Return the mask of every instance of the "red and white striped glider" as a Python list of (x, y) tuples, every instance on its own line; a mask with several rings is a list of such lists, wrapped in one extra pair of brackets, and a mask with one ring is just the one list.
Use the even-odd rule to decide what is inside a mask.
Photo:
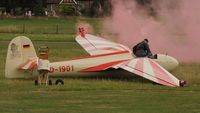
[[(185, 84), (185, 81), (179, 80), (165, 69), (174, 68), (172, 64), (176, 66), (178, 65), (177, 61), (173, 58), (169, 56), (164, 56), (160, 55), (157, 59), (143, 58), (137, 58), (133, 55), (131, 50), (127, 47), (121, 44), (115, 43), (99, 37), (92, 35), (84, 33), (84, 29), (80, 28), (78, 36), (76, 37), (76, 41), (92, 56), (85, 57), (66, 60), (55, 62), (50, 62), (50, 71), (51, 69), (50, 76), (62, 75), (66, 75), (73, 72), (83, 72), (98, 71), (105, 70), (109, 68), (116, 68), (114, 69), (120, 68), (126, 70), (139, 76), (143, 77), (159, 84), (175, 87), (182, 86)], [(38, 58), (35, 52), (34, 46), (28, 37), (20, 36), (13, 39), (10, 43), (8, 49), (6, 64), (5, 76), (8, 78), (24, 78), (36, 75), (37, 71), (26, 72), (30, 70), (37, 68), (38, 64)], [(164, 64), (160, 63), (157, 61), (159, 58), (163, 58), (168, 59), (169, 62), (167, 62)], [(166, 63), (169, 63), (168, 68), (164, 69), (166, 67)], [(26, 70), (24, 71), (20, 71), (18, 70)]]
[(123, 63), (118, 63), (117, 65), (113, 65), (114, 68), (121, 68), (128, 71), (145, 78), (160, 84), (168, 86), (174, 86), (174, 87), (178, 86), (182, 86), (185, 81), (179, 80), (174, 76), (162, 67), (157, 63), (151, 59), (149, 58), (137, 58), (132, 55), (132, 52), (129, 48), (123, 45), (109, 41), (105, 39), (101, 38), (88, 34), (84, 34), (83, 31), (80, 30), (80, 35), (76, 37), (76, 41), (91, 55), (95, 55), (112, 53), (119, 52), (129, 52), (132, 56), (132, 58), (126, 61), (121, 62)]

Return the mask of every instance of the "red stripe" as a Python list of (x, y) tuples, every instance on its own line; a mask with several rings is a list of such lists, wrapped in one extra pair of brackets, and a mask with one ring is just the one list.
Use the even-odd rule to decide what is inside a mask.
[[(143, 77), (144, 75), (144, 71), (143, 66), (144, 68), (143, 64), (144, 66), (144, 58), (140, 58), (137, 62), (134, 68), (134, 69), (133, 73), (137, 73), (141, 76)], [(141, 72), (143, 72), (139, 74), (138, 71)]]
[(20, 69), (21, 69), (31, 61), (29, 60), (23, 64), (22, 65), (17, 68)]
[(22, 47), (25, 49), (31, 48), (29, 47)]
[(35, 60), (34, 62), (32, 62), (30, 66), (29, 65), (28, 69), (31, 69), (35, 67), (36, 65), (37, 67), (37, 64)]
[(158, 83), (169, 86), (177, 86), (175, 82), (174, 82), (170, 76), (170, 75), (167, 74), (162, 68), (157, 65), (159, 64), (157, 64), (150, 59), (149, 60), (149, 61), (151, 65), (153, 68), (153, 70), (157, 79), (158, 79)]
[(103, 48), (100, 50), (107, 50), (118, 51), (122, 51), (122, 50), (110, 47), (106, 47), (108, 48)]
[(118, 46), (119, 47), (126, 50), (131, 50), (125, 46), (124, 46), (120, 44), (116, 46)]
[(120, 68), (124, 68), (132, 61), (130, 60), (126, 62), (119, 66)]
[(67, 61), (78, 60), (82, 59), (93, 58), (105, 56), (113, 55), (120, 54), (129, 53), (129, 51), (121, 51), (119, 52), (110, 53), (106, 54), (103, 54), (91, 56), (78, 58), (66, 60), (58, 61), (56, 62), (62, 62)]
[(108, 69), (110, 67), (125, 61), (126, 61), (128, 60), (123, 60), (121, 61), (117, 61), (104, 64), (93, 67), (92, 67), (78, 71), (78, 72), (82, 72), (93, 71), (98, 71)]
[(30, 45), (23, 45), (23, 48), (30, 48)]
[(109, 48), (101, 48), (89, 50), (87, 51), (90, 52), (101, 50), (108, 50), (117, 52), (122, 51), (124, 50), (117, 49), (110, 47), (111, 48), (107, 47)]

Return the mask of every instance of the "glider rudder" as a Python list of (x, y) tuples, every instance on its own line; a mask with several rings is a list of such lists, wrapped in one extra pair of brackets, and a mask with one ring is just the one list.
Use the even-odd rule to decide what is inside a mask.
[[(7, 54), (5, 70), (5, 77), (8, 78), (25, 78), (30, 77), (32, 73), (28, 72), (25, 72), (25, 70), (20, 70), (19, 68), (21, 67), (29, 61), (29, 60), (37, 58), (37, 56), (33, 45), (30, 39), (24, 36), (19, 36), (11, 40), (11, 42), (9, 44)], [(22, 67), (21, 69), (23, 69)]]

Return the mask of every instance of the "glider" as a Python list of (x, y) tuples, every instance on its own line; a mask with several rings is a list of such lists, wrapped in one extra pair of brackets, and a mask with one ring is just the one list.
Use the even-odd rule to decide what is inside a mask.
[[(178, 64), (177, 60), (170, 56), (166, 55), (157, 54), (154, 59), (146, 58), (137, 58), (133, 55), (131, 50), (127, 47), (121, 44), (116, 43), (96, 36), (89, 34), (85, 34), (83, 29), (79, 29), (79, 33), (75, 39), (83, 48), (85, 50), (91, 55), (86, 57), (71, 59), (61, 61), (53, 62), (49, 63), (50, 69), (49, 76), (58, 76), (65, 75), (76, 72), (85, 72), (100, 71), (105, 70), (109, 68), (113, 68), (117, 69), (120, 68), (130, 72), (134, 74), (145, 78), (159, 84), (175, 87), (184, 86), (186, 82), (183, 80), (179, 80), (166, 70), (171, 70), (175, 68)], [(22, 78), (37, 77), (38, 73), (37, 69), (39, 64), (39, 58), (36, 54), (33, 44), (29, 38), (22, 36), (20, 36), (13, 39), (9, 44), (6, 62), (5, 75), (6, 78)]]

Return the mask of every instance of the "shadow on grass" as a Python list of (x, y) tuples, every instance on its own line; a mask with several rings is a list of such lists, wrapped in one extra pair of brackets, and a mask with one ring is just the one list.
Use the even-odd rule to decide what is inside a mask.
[(75, 79), (88, 79), (105, 80), (120, 81), (133, 82), (146, 83), (150, 83), (157, 84), (155, 83), (154, 83), (146, 79), (132, 73), (125, 71), (121, 69), (108, 69), (103, 71), (90, 72), (86, 72), (76, 73), (69, 75), (65, 76), (61, 76), (51, 77), (54, 78), (61, 78), (66, 79), (64, 78), (68, 79), (66, 78)]

